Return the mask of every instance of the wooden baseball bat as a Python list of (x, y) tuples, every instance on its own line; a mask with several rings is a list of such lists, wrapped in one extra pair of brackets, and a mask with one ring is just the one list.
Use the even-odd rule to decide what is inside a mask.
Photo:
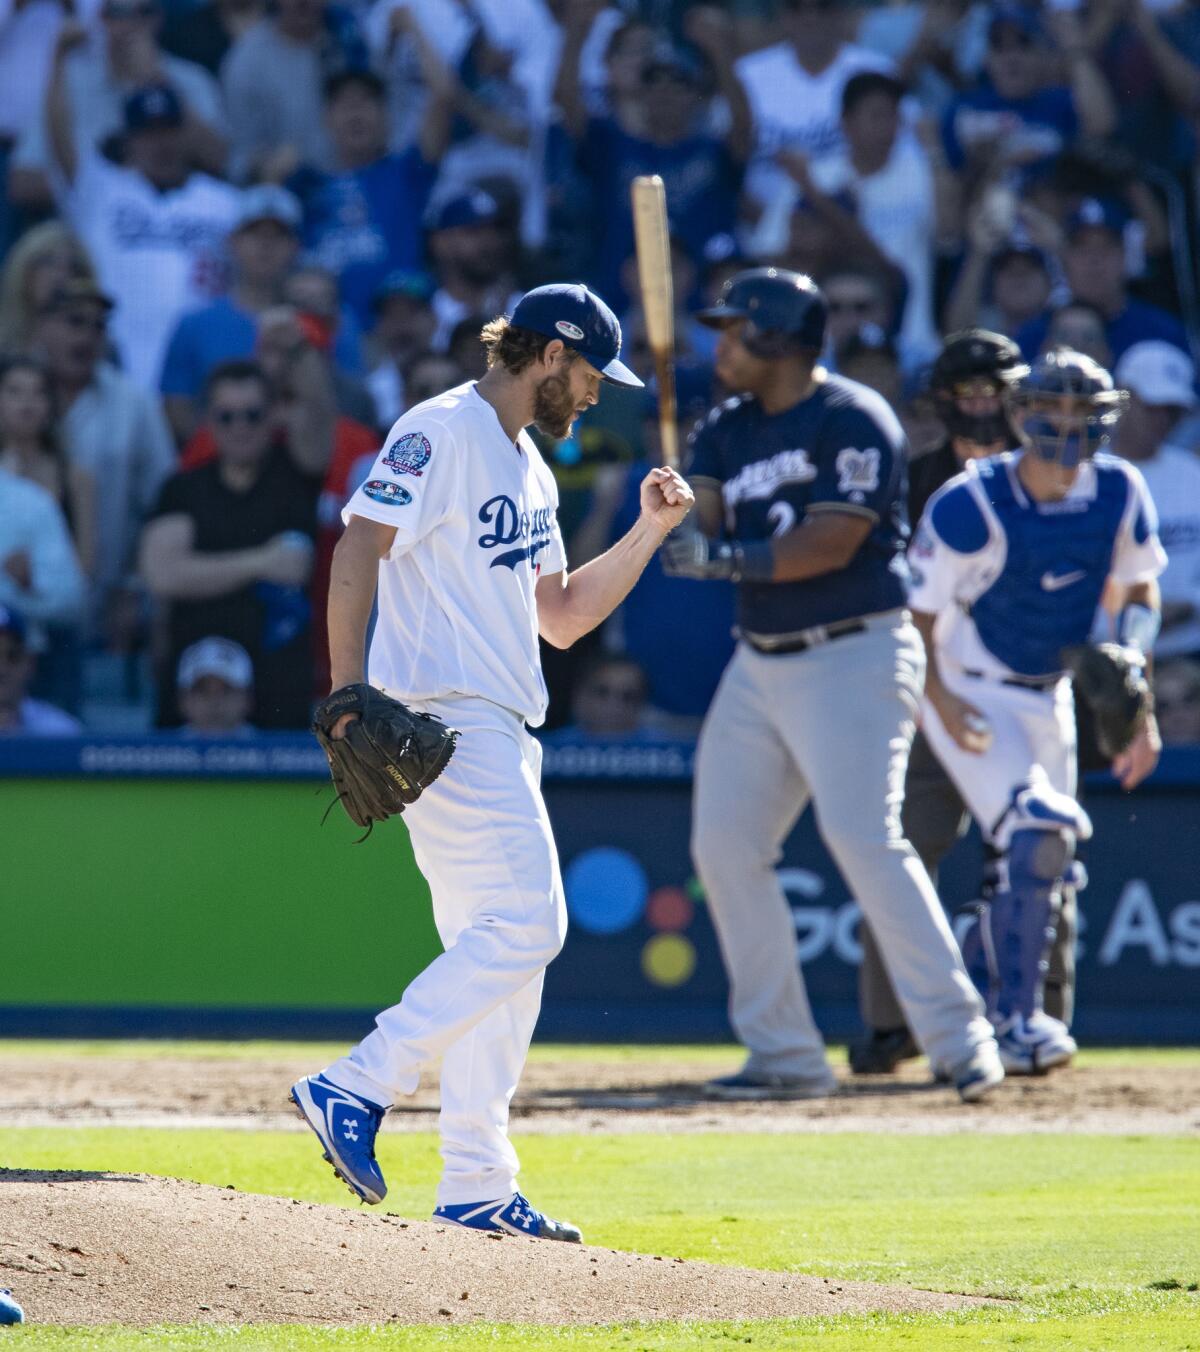
[(672, 275), (665, 191), (662, 177), (655, 175), (636, 177), (630, 187), (640, 287), (648, 342), (654, 358), (658, 386), (659, 420), (663, 462), (673, 468), (679, 468), (679, 453), (674, 360), (674, 313)]

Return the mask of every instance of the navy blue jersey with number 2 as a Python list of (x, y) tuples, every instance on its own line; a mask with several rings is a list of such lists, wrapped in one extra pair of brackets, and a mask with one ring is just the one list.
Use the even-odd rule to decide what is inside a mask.
[(905, 604), (907, 585), (906, 449), (903, 429), (887, 402), (866, 386), (829, 374), (810, 397), (779, 414), (769, 415), (749, 395), (733, 398), (713, 409), (692, 434), (689, 479), (721, 488), (726, 538), (747, 542), (782, 537), (818, 511), (840, 511), (869, 519), (872, 531), (846, 568), (798, 582), (742, 583), (738, 589), (739, 627), (750, 634), (779, 635), (897, 608)]

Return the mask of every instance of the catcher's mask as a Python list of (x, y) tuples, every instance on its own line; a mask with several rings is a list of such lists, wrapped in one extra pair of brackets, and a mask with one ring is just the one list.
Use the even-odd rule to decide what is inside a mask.
[[(1017, 440), (1011, 416), (1011, 390), (1030, 371), (1016, 344), (1003, 335), (975, 327), (948, 336), (930, 372), (929, 387), (939, 416), (949, 435), (984, 446), (1003, 441), (1011, 445)], [(987, 405), (984, 411), (966, 410), (962, 405), (973, 401)]]
[(1055, 348), (1038, 358), (1027, 376), (1019, 383), (1015, 396), (1022, 442), (1040, 459), (1073, 469), (1107, 446), (1128, 399), (1126, 392), (1115, 389), (1110, 374), (1088, 356), (1067, 348)]
[(699, 321), (709, 327), (722, 328), (737, 320), (745, 320), (739, 339), (751, 354), (761, 359), (772, 360), (800, 353), (818, 354), (824, 344), (828, 310), (824, 295), (811, 277), (785, 269), (765, 267), (741, 271), (727, 282), (717, 303), (695, 315)]

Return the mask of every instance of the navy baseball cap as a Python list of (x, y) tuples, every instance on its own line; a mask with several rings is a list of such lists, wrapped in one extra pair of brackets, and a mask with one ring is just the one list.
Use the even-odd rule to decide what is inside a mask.
[(644, 382), (619, 360), (621, 345), (621, 329), (616, 315), (602, 299), (581, 283), (545, 285), (529, 291), (518, 303), (510, 319), (513, 326), (558, 339), (581, 355), (611, 383), (634, 388), (644, 388)]
[(1106, 229), (1121, 239), (1129, 219), (1129, 214), (1120, 202), (1105, 198), (1084, 198), (1067, 220), (1066, 234), (1070, 238), (1086, 228), (1099, 228)]
[(126, 131), (131, 132), (161, 128), (180, 128), (184, 122), (182, 105), (174, 90), (165, 85), (154, 85), (138, 89), (127, 98), (124, 105), (124, 120)]
[(470, 192), (451, 197), (432, 213), (428, 228), (432, 231), (490, 223), (496, 220), (500, 213), (499, 205), (492, 195), (479, 188)]
[(1014, 29), (1031, 41), (1035, 41), (1045, 34), (1037, 10), (1032, 6), (1021, 3), (1002, 3), (993, 7), (988, 24), (988, 37), (990, 41), (998, 31), (1006, 27)]
[(20, 644), (24, 644), (26, 636), (26, 628), (24, 620), (20, 613), (10, 607), (0, 604), (0, 634), (7, 634), (11, 636)]

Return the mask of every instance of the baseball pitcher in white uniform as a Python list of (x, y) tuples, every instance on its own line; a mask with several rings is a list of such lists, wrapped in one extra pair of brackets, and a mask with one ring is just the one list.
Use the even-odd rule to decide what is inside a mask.
[(406, 815), (416, 861), (428, 882), (443, 952), (408, 985), (399, 1003), (378, 1014), (375, 1029), (347, 1055), (292, 1087), (293, 1100), (323, 1145), (326, 1158), (362, 1201), (379, 1203), (387, 1191), (373, 1148), (383, 1116), (398, 1098), (415, 1092), (422, 1066), (442, 1057), (440, 1132), (444, 1169), (437, 1193), (435, 1219), (472, 1228), (580, 1242), (580, 1231), (533, 1208), (517, 1189), (518, 1160), (507, 1134), (509, 1105), (522, 1071), (540, 1006), (544, 971), (565, 942), (566, 908), (558, 857), (540, 787), (541, 748), (526, 729), (543, 723), (547, 702), (537, 636), (563, 649), (602, 622), (625, 597), (662, 541), (692, 506), (692, 492), (674, 470), (653, 469), (642, 482), (640, 520), (610, 551), (569, 575), (557, 518), (557, 484), (525, 429), (532, 423), (549, 436), (565, 438), (578, 414), (597, 402), (603, 382), (637, 387), (642, 383), (620, 360), (621, 327), (607, 304), (580, 284), (537, 287), (482, 331), (490, 368), (485, 376), (414, 407), (394, 425), (370, 472), (342, 512), (347, 527), (334, 555), (329, 602), (329, 634), (333, 690), (362, 682), (365, 639), (376, 592), (379, 610), (366, 673), (370, 683), (416, 710), (432, 713), (461, 732), (454, 756)]
[[(1017, 387), (1016, 411), (1022, 450), (970, 463), (930, 499), (910, 550), (913, 612), (929, 653), (923, 726), (930, 744), (978, 822), (993, 859), (978, 922), (963, 941), (968, 965), (986, 996), (1005, 1070), (1012, 1074), (1038, 1074), (1069, 1061), (1077, 1049), (1066, 1025), (1043, 1009), (1044, 983), (1064, 883), (1083, 889), (1086, 878), (1074, 857), (1076, 844), (1092, 835), (1091, 821), (1076, 799), (1075, 720), (1068, 654), (1088, 640), (1102, 596), (1118, 608), (1117, 639), (1135, 669), (1147, 666), (1160, 621), (1157, 577), (1165, 564), (1153, 504), (1138, 469), (1104, 451), (1123, 405), (1108, 373), (1081, 353), (1057, 348), (1039, 358)], [(1128, 790), (1154, 770), (1160, 745), (1152, 711), (1112, 768)]]

